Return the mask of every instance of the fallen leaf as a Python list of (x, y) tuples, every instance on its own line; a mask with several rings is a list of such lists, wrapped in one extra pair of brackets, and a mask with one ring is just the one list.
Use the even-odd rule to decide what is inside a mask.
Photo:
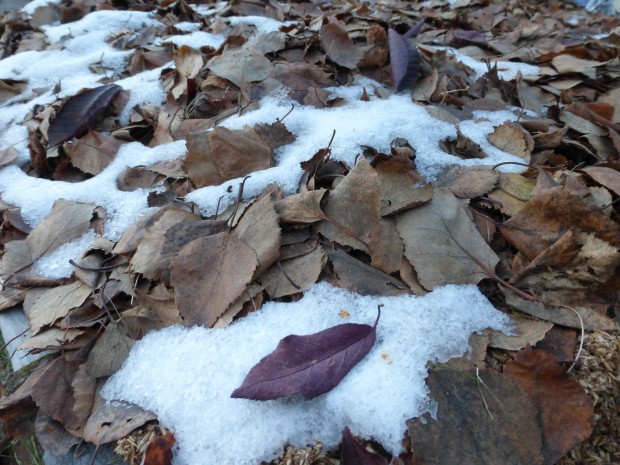
[(322, 26), (320, 30), (320, 41), (322, 47), (332, 61), (339, 65), (349, 69), (355, 69), (360, 61), (363, 55), (362, 49), (355, 46), (345, 28), (337, 23), (329, 23)]
[(565, 454), (582, 441), (586, 439), (592, 434), (594, 419), (594, 410), (590, 399), (577, 381), (570, 379), (555, 357), (544, 351), (527, 348), (518, 353), (513, 361), (509, 361), (504, 367), (504, 375), (513, 380), (527, 392), (533, 399), (540, 413), (536, 417), (542, 429), (543, 452), (546, 465), (553, 465)]
[(211, 72), (218, 76), (228, 80), (243, 90), (250, 83), (262, 81), (269, 77), (271, 69), (271, 62), (264, 55), (264, 53), (248, 44), (244, 46), (236, 49), (228, 49), (221, 55), (211, 60), (207, 65)]
[(535, 145), (534, 140), (528, 131), (525, 130), (520, 124), (511, 122), (506, 122), (495, 128), (493, 132), (488, 135), (488, 139), (491, 144), (500, 149), (524, 159), (526, 163), (529, 163), (529, 157)]
[(569, 228), (573, 227), (585, 232), (591, 232), (597, 237), (607, 242), (614, 247), (620, 247), (620, 228), (602, 212), (592, 209), (590, 205), (582, 200), (572, 195), (562, 186), (549, 189), (534, 197), (514, 216), (499, 227), (502, 234), (509, 243), (525, 254), (528, 259), (532, 260), (563, 235)]
[(11, 146), (0, 151), (0, 168), (1, 168), (10, 164), (17, 158), (18, 152), (14, 146)]
[(381, 194), (376, 173), (365, 159), (361, 159), (330, 194), (325, 203), (323, 210), (328, 218), (317, 225), (318, 232), (331, 240), (363, 251), (368, 252), (368, 241), (370, 233), (376, 222), (381, 218), (380, 207)]
[(74, 138), (83, 136), (95, 123), (101, 114), (105, 111), (112, 101), (122, 90), (121, 86), (114, 84), (110, 84), (88, 90), (70, 98), (66, 101), (54, 119), (51, 121), (48, 133), (48, 146), (53, 147)]
[(67, 152), (70, 158), (73, 166), (88, 174), (97, 175), (107, 167), (114, 159), (121, 145), (127, 143), (112, 136), (99, 133), (89, 129), (87, 134), (79, 139), (76, 143), (68, 147)]
[(420, 63), (419, 53), (415, 45), (409, 45), (406, 37), (402, 36), (391, 27), (388, 31), (388, 39), (390, 59), (390, 64), (392, 76), (392, 85), (395, 91), (398, 92), (406, 88), (410, 88), (415, 84), (419, 77)]
[(589, 166), (579, 170), (585, 173), (597, 182), (613, 191), (615, 194), (620, 195), (620, 172), (611, 168), (603, 166)]
[(110, 376), (118, 371), (128, 356), (131, 349), (136, 341), (127, 335), (127, 330), (117, 323), (110, 322), (89, 353), (86, 365), (88, 374), (93, 379)]
[(401, 152), (397, 153), (384, 162), (375, 167), (378, 182), (381, 195), (381, 204), (380, 208), (381, 216), (385, 216), (397, 213), (401, 211), (416, 207), (430, 201), (433, 195), (434, 188), (425, 181), (414, 169), (411, 159)]
[(5, 251), (0, 264), (1, 273), (11, 275), (24, 270), (41, 257), (52, 252), (62, 245), (73, 240), (87, 232), (90, 227), (90, 221), (96, 206), (92, 204), (72, 202), (60, 199), (54, 203), (51, 213), (33, 229), (24, 241), (11, 241), (5, 244)]
[(176, 439), (172, 433), (167, 433), (163, 435), (155, 437), (147, 446), (144, 457), (143, 465), (172, 465), (173, 453), (172, 449), (176, 443)]
[(39, 409), (35, 421), (35, 431), (37, 439), (44, 450), (58, 457), (67, 456), (71, 448), (80, 442), (81, 439), (73, 435), (59, 422), (55, 420), (48, 415), (41, 409)]
[(547, 332), (554, 326), (553, 323), (521, 317), (513, 315), (511, 318), (514, 326), (514, 334), (509, 335), (499, 331), (491, 331), (488, 344), (491, 347), (511, 351), (519, 350), (529, 345), (533, 345), (542, 340)]
[[(463, 134), (460, 130), (459, 126), (457, 124), (457, 135), (456, 139), (450, 139), (450, 138), (440, 141), (440, 147), (446, 152), (457, 156), (464, 159), (469, 159), (473, 158), (480, 159), (484, 158), (488, 155), (482, 150), (481, 146)], [(492, 134), (488, 136), (490, 138)]]
[(95, 393), (96, 383), (94, 379), (89, 374), (87, 368), (86, 363), (82, 363), (79, 367), (71, 383), (73, 394), (73, 412), (78, 419), (80, 424), (83, 425), (91, 413)]
[(109, 443), (125, 437), (138, 428), (150, 421), (158, 419), (153, 413), (144, 410), (136, 405), (121, 401), (108, 402), (100, 396), (100, 387), (104, 384), (100, 382), (97, 389), (91, 415), (88, 419), (84, 427), (84, 439), (89, 442), (98, 445)]
[(335, 286), (343, 288), (365, 295), (400, 295), (408, 293), (407, 285), (403, 282), (393, 277), (354, 258), (350, 255), (340, 250), (326, 251), (329, 258), (333, 265), (336, 276), (327, 280)]
[(507, 377), (491, 370), (481, 370), (478, 380), (474, 373), (438, 368), (430, 370), (426, 383), (430, 391), (430, 397), (437, 402), (436, 420), (426, 413), (421, 418), (408, 421), (409, 434), (413, 462), (417, 465), (460, 465), (464, 464), (493, 465), (543, 465), (541, 430), (536, 418), (538, 411), (531, 397)]
[(260, 280), (269, 296), (273, 299), (302, 292), (304, 292), (316, 283), (323, 268), (326, 262), (326, 256), (322, 248), (319, 246), (309, 253), (295, 258), (279, 262), (260, 276)]
[(47, 350), (58, 350), (62, 349), (63, 344), (73, 343), (77, 337), (84, 334), (85, 330), (76, 328), (68, 329), (61, 329), (56, 327), (52, 327), (35, 335), (32, 335), (22, 341), (17, 348), (19, 350), (24, 350), (24, 349), (40, 351)]
[(212, 185), (218, 185), (228, 180), (244, 176), (250, 173), (271, 167), (273, 154), (271, 149), (264, 143), (253, 129), (247, 127), (241, 130), (230, 130), (216, 125), (214, 129), (206, 132), (190, 133), (187, 138), (188, 153), (185, 159), (184, 168), (192, 181), (198, 188)]
[(356, 440), (351, 433), (348, 427), (344, 427), (342, 434), (342, 441), (341, 456), (343, 461), (343, 465), (388, 465), (387, 460), (378, 454), (370, 451), (360, 444)]
[(396, 228), (394, 220), (390, 218), (383, 218), (375, 223), (370, 233), (368, 241), (368, 248), (372, 267), (376, 268), (388, 274), (394, 273), (400, 270), (403, 251), (403, 244)]
[(376, 329), (381, 314), (380, 309), (374, 326), (350, 323), (335, 326), (313, 334), (304, 336), (290, 335), (281, 340), (275, 350), (251, 369), (240, 387), (231, 394), (231, 398), (246, 398), (254, 400), (271, 400), (301, 392), (308, 400), (330, 391), (350, 372), (352, 368), (364, 358), (372, 348), (376, 340)]
[(32, 333), (36, 335), (44, 326), (51, 325), (57, 320), (66, 316), (69, 311), (82, 305), (91, 294), (92, 290), (89, 286), (79, 281), (74, 281), (72, 283), (47, 290), (41, 295), (31, 308), (26, 312), (29, 320)]
[(288, 196), (275, 202), (274, 206), (278, 215), (279, 219), (281, 223), (294, 223), (307, 224), (323, 220), (326, 216), (321, 209), (321, 202), (327, 191), (324, 189), (320, 189), (301, 193)]
[(436, 190), (435, 196), (431, 202), (421, 207), (399, 214), (396, 218), (396, 225), (405, 247), (405, 255), (415, 268), (419, 281), (426, 289), (431, 290), (437, 286), (450, 283), (455, 284), (476, 284), (482, 279), (489, 276), (489, 272), (494, 273), (495, 266), (500, 260), (484, 240), (460, 203), (449, 191)]
[(463, 198), (475, 198), (486, 194), (492, 190), (497, 184), (499, 177), (499, 173), (489, 167), (481, 166), (472, 166), (450, 165), (438, 177), (436, 181), (436, 185), (452, 192), (456, 197)]

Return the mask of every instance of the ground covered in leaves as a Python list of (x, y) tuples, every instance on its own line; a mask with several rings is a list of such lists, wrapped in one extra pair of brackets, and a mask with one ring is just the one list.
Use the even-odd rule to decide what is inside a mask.
[[(36, 436), (45, 450), (62, 457), (79, 443), (110, 444), (130, 463), (169, 464), (176, 437), (141, 407), (105, 403), (100, 394), (107, 379), (119, 371), (135, 343), (149, 332), (176, 325), (224, 328), (272, 302), (299, 302), (318, 282), (369, 296), (424, 296), (446, 285), (476, 285), (494, 306), (512, 317), (515, 335), (490, 330), (471, 336), (469, 356), (429, 365), (427, 385), (438, 415), (412, 418), (402, 424), (402, 451), (344, 430), (341, 447), (327, 450), (320, 444), (298, 449), (281, 443), (277, 464), (492, 464), (620, 464), (620, 339), (618, 335), (620, 150), (620, 26), (617, 17), (590, 14), (566, 2), (462, 0), (414, 2), (225, 2), (65, 0), (0, 17), (0, 58), (14, 66), (0, 67), (0, 102), (8, 130), (0, 138), (2, 205), (1, 310), (23, 306), (31, 331), (19, 349), (48, 354), (5, 380), (0, 412), (5, 438)], [(91, 79), (80, 92), (62, 87), (72, 78), (69, 69), (53, 88), (44, 72), (27, 68), (25, 58), (72, 51), (72, 37), (93, 32), (92, 15), (105, 23), (118, 11), (134, 12), (122, 25), (101, 35), (110, 50), (88, 64)], [(372, 138), (372, 125), (355, 136), (364, 141), (342, 150), (336, 125), (364, 119), (365, 109), (393, 122), (391, 141)], [(409, 119), (422, 127), (417, 134), (396, 124)], [(315, 109), (341, 120), (315, 119)], [(251, 118), (272, 107), (269, 118)]]

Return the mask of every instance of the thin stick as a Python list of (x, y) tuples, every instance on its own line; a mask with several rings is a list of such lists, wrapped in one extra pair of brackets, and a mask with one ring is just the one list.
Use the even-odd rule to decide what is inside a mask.
[(568, 306), (564, 306), (562, 307), (568, 308), (574, 312), (578, 317), (580, 322), (581, 330), (581, 336), (580, 343), (575, 359), (571, 365), (567, 370), (567, 373), (571, 372), (571, 371), (575, 366), (581, 354), (583, 348), (583, 344), (585, 335), (585, 329), (582, 317), (581, 316), (574, 308)]

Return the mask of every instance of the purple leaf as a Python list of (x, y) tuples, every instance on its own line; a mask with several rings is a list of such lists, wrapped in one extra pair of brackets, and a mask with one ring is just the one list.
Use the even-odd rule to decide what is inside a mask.
[(275, 350), (251, 369), (240, 387), (233, 392), (231, 397), (258, 400), (268, 400), (299, 393), (310, 399), (327, 392), (334, 388), (358, 362), (362, 360), (374, 345), (376, 338), (376, 329), (380, 316), (380, 307), (374, 326), (350, 323), (335, 326), (314, 334), (304, 336), (290, 335), (281, 340)]
[(393, 88), (397, 92), (405, 88), (412, 87), (419, 77), (420, 61), (419, 54), (415, 45), (409, 45), (408, 40), (393, 29), (388, 30), (389, 49)]
[(378, 454), (369, 451), (355, 440), (348, 427), (345, 427), (342, 434), (342, 447), (341, 452), (343, 465), (386, 465), (388, 464), (387, 460)]
[(418, 35), (422, 28), (425, 22), (425, 18), (423, 18), (417, 23), (408, 30), (403, 36), (406, 39), (414, 38)]
[(73, 138), (82, 136), (90, 129), (116, 96), (121, 92), (122, 87), (115, 84), (110, 84), (85, 91), (68, 99), (51, 122), (48, 132), (48, 146), (52, 147), (65, 142)]
[(454, 36), (459, 39), (475, 43), (481, 44), (486, 43), (486, 38), (483, 34), (478, 31), (472, 30), (466, 30), (458, 29), (454, 31)]

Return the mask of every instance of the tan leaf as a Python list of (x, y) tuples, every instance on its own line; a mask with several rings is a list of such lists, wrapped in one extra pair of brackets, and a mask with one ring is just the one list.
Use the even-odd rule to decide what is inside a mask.
[(11, 146), (0, 151), (0, 168), (6, 166), (10, 164), (17, 158), (18, 152), (14, 146)]
[(126, 335), (127, 332), (125, 328), (116, 323), (112, 322), (106, 326), (105, 331), (97, 341), (88, 355), (87, 364), (87, 373), (93, 379), (110, 376), (118, 371), (128, 356), (131, 349), (136, 341)]
[(218, 76), (228, 80), (240, 88), (244, 88), (250, 83), (264, 80), (269, 76), (271, 69), (271, 62), (266, 58), (262, 52), (257, 49), (250, 46), (245, 46), (235, 49), (228, 49), (221, 55), (211, 60), (207, 65), (211, 72)]
[(211, 236), (201, 237), (187, 244), (171, 262), (171, 283), (175, 290), (175, 300), (186, 326), (201, 324), (210, 327), (244, 291), (254, 274), (258, 261), (255, 251), (242, 240), (227, 232), (223, 232)]
[(265, 288), (265, 289), (272, 299), (294, 294), (305, 291), (317, 282), (319, 276), (326, 262), (326, 256), (320, 245), (308, 254), (288, 260), (281, 261), (279, 266), (276, 264), (259, 277)]
[(27, 349), (44, 350), (60, 350), (64, 344), (73, 342), (78, 336), (84, 334), (85, 330), (76, 328), (68, 329), (63, 329), (52, 327), (33, 336), (30, 336), (22, 341), (17, 348), (17, 350)]
[(329, 239), (343, 245), (349, 246), (362, 251), (368, 252), (367, 242), (371, 231), (375, 223), (381, 218), (380, 209), (381, 194), (376, 173), (365, 159), (361, 159), (330, 194), (323, 209), (329, 219), (322, 222), (317, 226), (317, 231)]
[(369, 254), (371, 258), (371, 265), (376, 268), (389, 274), (399, 271), (401, 267), (401, 261), (403, 253), (403, 244), (396, 228), (395, 223), (392, 218), (384, 218), (376, 222), (370, 233), (368, 243)]
[(487, 196), (496, 204), (502, 213), (508, 216), (515, 216), (526, 204), (526, 202), (518, 199), (501, 189), (494, 189), (493, 191), (489, 192)]
[(91, 412), (94, 399), (96, 384), (95, 380), (91, 378), (88, 372), (86, 363), (83, 363), (78, 369), (71, 384), (73, 392), (73, 397), (74, 401), (73, 406), (73, 412), (78, 419), (80, 424), (84, 425)]
[(413, 294), (422, 296), (427, 294), (428, 292), (419, 282), (416, 271), (407, 259), (404, 256), (401, 262), (401, 267), (399, 271), (401, 279), (407, 284), (411, 290)]
[(109, 135), (102, 134), (91, 130), (74, 144), (69, 146), (68, 152), (72, 165), (86, 173), (96, 175), (105, 169), (114, 159), (121, 145), (127, 143)]
[(237, 300), (233, 302), (225, 312), (221, 315), (213, 326), (213, 328), (224, 328), (234, 321), (237, 316), (247, 311), (257, 310), (262, 305), (264, 286), (253, 283), (253, 284), (248, 285), (245, 291)]
[(618, 195), (620, 195), (620, 172), (612, 168), (601, 166), (589, 166), (580, 170), (586, 173), (593, 179), (600, 184), (608, 188)]
[(526, 163), (529, 163), (529, 157), (534, 147), (534, 141), (529, 132), (524, 129), (520, 124), (511, 122), (506, 122), (495, 128), (493, 132), (488, 135), (489, 142), (498, 148), (521, 158), (525, 159)]
[(505, 350), (514, 351), (519, 350), (529, 345), (533, 345), (543, 339), (548, 331), (554, 326), (553, 323), (513, 315), (511, 318), (514, 325), (515, 335), (507, 335), (499, 331), (490, 331), (489, 342), (489, 346)]
[(601, 313), (594, 309), (584, 306), (579, 305), (571, 306), (579, 315), (569, 308), (545, 304), (540, 302), (531, 302), (520, 298), (510, 291), (503, 291), (506, 299), (506, 304), (522, 312), (535, 317), (552, 322), (558, 325), (574, 328), (579, 330), (583, 327), (587, 330), (617, 330), (617, 326), (614, 320)]
[(272, 151), (259, 137), (253, 129), (247, 127), (241, 130), (230, 130), (217, 125), (213, 130), (189, 134), (187, 140), (188, 153), (185, 159), (184, 168), (192, 182), (198, 187), (221, 184), (228, 180), (244, 176), (250, 173), (271, 167), (272, 161)]
[(178, 223), (188, 221), (197, 221), (201, 218), (191, 213), (183, 210), (171, 209), (163, 214), (146, 232), (140, 241), (138, 246), (130, 262), (132, 271), (140, 273), (146, 278), (156, 280), (160, 279), (162, 272), (168, 263), (165, 256), (161, 253), (166, 241), (166, 233), (170, 228)]
[(237, 238), (247, 244), (255, 253), (258, 261), (255, 273), (256, 276), (267, 270), (278, 259), (281, 242), (281, 232), (278, 221), (278, 217), (274, 207), (274, 202), (269, 194), (267, 194), (254, 203), (244, 211), (232, 233)]
[(299, 223), (304, 224), (311, 223), (325, 219), (325, 215), (321, 208), (321, 202), (326, 192), (325, 188), (319, 190), (309, 191), (289, 196), (275, 202), (274, 206), (278, 215), (280, 222), (285, 223)]
[(489, 167), (483, 166), (473, 166), (451, 165), (437, 178), (436, 185), (452, 192), (456, 197), (463, 198), (474, 198), (489, 193), (496, 185), (499, 178), (499, 173)]
[(343, 27), (336, 23), (330, 23), (321, 27), (320, 32), (320, 39), (321, 45), (331, 60), (341, 66), (351, 69), (355, 69), (363, 55), (363, 50), (355, 46), (352, 41), (347, 32)]
[(499, 260), (497, 256), (484, 240), (456, 197), (448, 191), (436, 190), (435, 196), (431, 202), (421, 207), (402, 213), (396, 217), (397, 228), (405, 247), (405, 255), (416, 270), (420, 282), (428, 291), (442, 284), (475, 284), (488, 275), (488, 271), (493, 272)]
[(53, 324), (57, 320), (66, 316), (69, 311), (82, 305), (92, 292), (89, 286), (79, 281), (76, 281), (72, 283), (54, 288), (45, 291), (27, 312), (33, 334), (38, 333), (42, 327)]
[(385, 216), (418, 206), (430, 201), (433, 195), (433, 187), (425, 181), (414, 171), (412, 161), (402, 152), (397, 152), (397, 154), (375, 168), (381, 194), (381, 215)]
[(146, 411), (135, 405), (120, 401), (116, 401), (112, 403), (106, 402), (99, 393), (101, 382), (97, 389), (93, 406), (92, 414), (88, 419), (84, 428), (84, 436), (85, 440), (94, 444), (99, 445), (109, 443), (125, 437), (138, 428), (142, 426), (147, 422), (157, 418), (153, 413)]

